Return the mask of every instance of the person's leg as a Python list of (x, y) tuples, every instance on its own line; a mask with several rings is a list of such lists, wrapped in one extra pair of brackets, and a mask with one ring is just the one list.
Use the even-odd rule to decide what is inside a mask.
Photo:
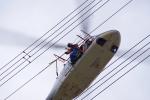
[(70, 57), (71, 63), (74, 64), (76, 59), (76, 56), (72, 53), (71, 52)]

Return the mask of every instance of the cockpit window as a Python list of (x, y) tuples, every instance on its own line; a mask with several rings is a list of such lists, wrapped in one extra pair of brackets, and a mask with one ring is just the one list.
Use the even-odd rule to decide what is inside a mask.
[(115, 45), (114, 44), (111, 48), (111, 52), (116, 53), (118, 49), (119, 48)]
[(97, 44), (100, 44), (98, 45), (103, 46), (105, 44), (106, 40), (103, 38), (99, 38), (96, 40)]

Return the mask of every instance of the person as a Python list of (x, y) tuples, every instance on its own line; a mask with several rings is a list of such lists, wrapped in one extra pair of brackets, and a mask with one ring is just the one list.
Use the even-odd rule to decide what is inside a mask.
[(80, 50), (82, 54), (87, 50), (92, 43), (92, 41), (88, 39), (89, 40), (87, 40), (80, 46)]
[(74, 65), (77, 60), (79, 52), (79, 49), (78, 44), (76, 44), (68, 43), (67, 48), (68, 46), (67, 52), (66, 50), (65, 54), (70, 54), (70, 58), (72, 65), (73, 63)]

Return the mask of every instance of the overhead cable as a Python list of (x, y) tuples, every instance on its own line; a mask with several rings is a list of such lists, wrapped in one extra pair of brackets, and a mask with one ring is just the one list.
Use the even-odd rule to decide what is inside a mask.
[[(26, 83), (20, 87), (14, 92), (10, 95), (8, 97), (12, 95), (18, 91), (28, 83), (38, 75), (40, 74), (38, 74), (36, 75), (28, 81)], [(43, 70), (47, 68), (47, 67), (45, 68), (41, 71), (45, 71)], [(141, 40), (140, 43), (142, 42)], [(145, 39), (146, 39), (146, 38), (145, 37)], [(39, 73), (40, 73), (40, 72), (39, 71)]]
[[(0, 74), (0, 77), (2, 75), (10, 69), (19, 62), (21, 62), (22, 59), (24, 59), (24, 62), (23, 63), (19, 65), (20, 66), (27, 61), (30, 63), (32, 63), (27, 59), (32, 59), (30, 58), (42, 49), (48, 44), (56, 38), (61, 34), (63, 33), (61, 32), (63, 32), (73, 24), (79, 19), (86, 14), (89, 10), (94, 9), (92, 8), (101, 2), (102, 1), (100, 1), (91, 8), (79, 18), (71, 24), (57, 35), (47, 43), (43, 46), (37, 51), (32, 55), (29, 54), (33, 51), (44, 42), (51, 37), (64, 26), (68, 23), (83, 11), (89, 6), (93, 4), (91, 3), (94, 3), (95, 0), (94, 0), (87, 5), (79, 12), (72, 17), (66, 22), (62, 25), (55, 31), (49, 36), (42, 41), (32, 49), (28, 52), (24, 52), (26, 51), (24, 49), (23, 53), (27, 54), (21, 58), (8, 68)], [(25, 58), (26, 55), (30, 56), (26, 59)], [(12, 70), (12, 71), (7, 74), (9, 74), (13, 72), (15, 70)], [(17, 67), (13, 69), (15, 69), (19, 67), (17, 66)], [(4, 77), (7, 76), (6, 74)], [(69, 14), (70, 15), (73, 13)], [(2, 69), (4, 68), (3, 66)], [(50, 32), (49, 30), (48, 32)]]
[[(69, 31), (66, 33), (54, 43), (51, 45), (45, 50), (36, 57), (31, 61), (30, 62), (32, 63), (34, 61), (48, 50), (53, 46), (67, 35), (77, 27), (88, 18), (96, 12), (102, 7), (110, 1), (111, 0), (108, 0), (100, 6), (94, 11), (90, 14), (83, 20), (74, 27)], [(2, 86), (15, 76), (28, 66), (30, 63), (27, 64), (27, 65), (22, 68), (9, 78), (0, 85), (0, 88)], [(25, 62), (26, 61), (22, 62), (19, 66)], [(49, 43), (49, 42), (48, 41), (48, 43)], [(34, 55), (34, 54), (33, 53), (33, 55)]]
[[(47, 65), (49, 66), (47, 66), (39, 72), (33, 77), (26, 82), (18, 88), (12, 93), (3, 100), (7, 100), (9, 98), (18, 91), (31, 81), (43, 72), (48, 68), (60, 58), (58, 58), (52, 61), (52, 62)], [(60, 57), (63, 56), (62, 54)]]
[[(134, 0), (131, 0), (128, 2), (114, 13), (100, 24), (90, 32), (88, 33), (90, 34), (94, 32), (108, 21), (114, 16), (118, 13), (128, 5)], [(88, 38), (88, 36), (87, 36), (84, 38)], [(80, 40), (79, 42), (81, 42)]]
[[(83, 3), (70, 13), (60, 21), (53, 27), (49, 30), (43, 35), (38, 39), (30, 45), (24, 50), (22, 51), (26, 51), (27, 50), (40, 40), (51, 31), (64, 21), (76, 11), (80, 8), (85, 4), (86, 4), (87, 1), (89, 1), (89, 0), (85, 0)], [(13, 61), (17, 58), (22, 54), (25, 52), (22, 52), (19, 54), (7, 63), (2, 67), (0, 69), (1, 70), (4, 68)]]
[[(88, 91), (90, 89), (101, 81), (110, 74), (118, 68), (123, 64), (130, 59), (132, 58), (130, 57), (132, 57), (138, 53), (140, 51), (150, 44), (150, 42), (147, 43), (139, 49), (125, 60), (120, 63), (119, 65), (114, 68), (101, 78), (89, 87), (83, 92), (82, 93), (81, 95), (80, 93), (80, 96)], [(107, 70), (105, 69), (107, 68), (103, 69), (103, 71)], [(134, 48), (128, 50), (128, 51), (133, 49)], [(125, 52), (123, 55), (126, 54)], [(119, 60), (118, 58), (117, 62)], [(138, 41), (138, 43), (139, 43), (139, 42)], [(122, 55), (122, 57), (123, 57), (123, 56)]]
[(122, 75), (114, 81), (101, 91), (97, 94), (91, 99), (89, 100), (93, 100), (95, 98), (107, 89), (115, 83), (120, 79), (131, 71), (135, 68), (140, 64), (150, 57), (150, 55), (147, 56), (142, 60), (130, 69), (127, 71)]
[[(92, 93), (97, 89), (104, 84), (113, 77), (125, 68), (128, 67), (129, 63), (130, 64), (141, 56), (149, 50), (150, 48), (149, 48), (145, 50), (140, 54), (128, 63), (123, 67), (116, 72), (106, 80), (99, 85), (91, 91), (85, 96), (80, 100), (83, 100), (84, 99)], [(122, 63), (117, 66), (117, 68), (121, 65), (123, 65), (121, 64), (125, 62), (123, 61)], [(125, 61), (128, 60), (127, 58)]]

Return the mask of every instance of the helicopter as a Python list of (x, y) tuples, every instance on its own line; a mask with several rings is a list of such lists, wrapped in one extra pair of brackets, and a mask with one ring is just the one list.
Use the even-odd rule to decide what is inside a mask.
[[(46, 99), (47, 100), (70, 100), (76, 97), (84, 91), (92, 82), (103, 70), (106, 65), (115, 54), (117, 51), (119, 47), (121, 39), (120, 32), (116, 30), (112, 30), (105, 32), (96, 36), (93, 40), (91, 44), (83, 54), (76, 62), (75, 64), (71, 64), (70, 61), (71, 60), (68, 60), (60, 74), (57, 78), (54, 86), (50, 93)], [(85, 41), (84, 44), (85, 46)]]

